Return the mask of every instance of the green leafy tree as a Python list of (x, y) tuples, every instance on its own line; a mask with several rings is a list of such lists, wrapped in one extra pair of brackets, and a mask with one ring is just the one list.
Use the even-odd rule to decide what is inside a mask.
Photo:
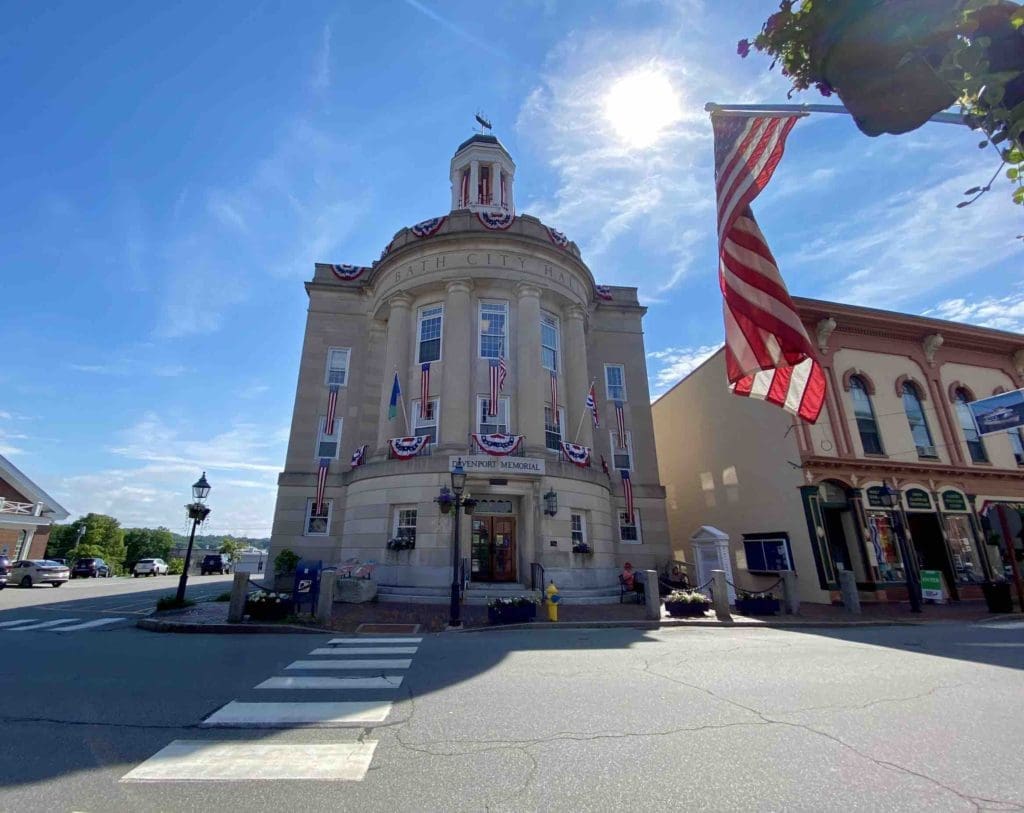
[(45, 554), (46, 558), (67, 558), (67, 552), (75, 545), (76, 537), (76, 532), (71, 524), (56, 524), (51, 527)]
[(243, 549), (243, 544), (238, 540), (231, 536), (224, 536), (219, 549), (219, 553), (226, 554), (230, 556), (233, 562), (237, 559), (239, 552)]
[(184, 569), (184, 560), (179, 558), (175, 558), (168, 561), (169, 568), (168, 573), (174, 575), (180, 575)]
[(133, 528), (125, 530), (124, 535), (127, 562), (136, 562), (141, 559), (153, 557), (167, 559), (174, 544), (173, 534), (165, 527), (154, 528)]
[[(118, 569), (122, 567), (126, 556), (125, 533), (116, 519), (102, 514), (90, 513), (68, 525), (58, 534), (56, 540), (52, 536), (47, 549), (47, 555), (72, 560), (85, 557), (99, 557)], [(80, 532), (84, 530), (79, 541)]]

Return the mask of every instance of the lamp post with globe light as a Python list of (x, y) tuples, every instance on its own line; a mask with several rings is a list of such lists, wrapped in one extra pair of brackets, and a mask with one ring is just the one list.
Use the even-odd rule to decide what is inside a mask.
[(878, 494), (883, 506), (891, 509), (895, 534), (903, 562), (906, 575), (906, 581), (911, 612), (916, 613), (922, 613), (922, 593), (915, 560), (911, 560), (900, 512), (900, 494), (892, 486), (885, 484)]
[(454, 507), (454, 520), (452, 555), (452, 579), (450, 601), (450, 626), (457, 627), (461, 625), (460, 610), (460, 594), (461, 590), (459, 569), (460, 537), (460, 509), (464, 508), (467, 516), (472, 515), (478, 501), (470, 497), (463, 498), (467, 476), (460, 458), (453, 466), (450, 473), (451, 479), (451, 491), (443, 487), (441, 494), (436, 500), (440, 507), (442, 513), (448, 513)]
[(176, 603), (180, 605), (184, 602), (195, 534), (197, 526), (207, 518), (211, 510), (204, 502), (211, 489), (210, 485), (207, 480), (204, 471), (201, 477), (192, 487), (192, 493), (194, 501), (186, 506), (188, 518), (192, 520), (192, 524), (182, 573), (179, 579), (176, 597)]

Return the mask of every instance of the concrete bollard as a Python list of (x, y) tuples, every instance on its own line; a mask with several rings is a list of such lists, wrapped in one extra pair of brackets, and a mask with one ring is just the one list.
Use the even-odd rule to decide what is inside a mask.
[(329, 567), (321, 570), (319, 591), (316, 612), (316, 619), (322, 624), (327, 624), (332, 620), (335, 591), (337, 576), (337, 568)]
[(661, 603), (659, 589), (658, 575), (656, 571), (652, 570), (644, 570), (644, 577), (645, 609), (645, 617), (649, 620), (661, 620)]
[(800, 605), (796, 581), (796, 573), (793, 571), (785, 571), (780, 574), (782, 579), (783, 609), (785, 614), (790, 614), (795, 615), (799, 613)]
[(228, 623), (240, 623), (243, 619), (248, 588), (249, 574), (245, 572), (240, 573), (236, 571), (233, 577), (232, 587), (228, 613)]
[(722, 570), (712, 570), (712, 600), (717, 619), (724, 622), (731, 622), (732, 618), (729, 605), (728, 587), (726, 581), (726, 573)]
[(852, 571), (842, 570), (838, 573), (843, 605), (847, 612), (853, 614), (861, 614), (861, 608), (859, 596), (857, 588), (855, 575)]

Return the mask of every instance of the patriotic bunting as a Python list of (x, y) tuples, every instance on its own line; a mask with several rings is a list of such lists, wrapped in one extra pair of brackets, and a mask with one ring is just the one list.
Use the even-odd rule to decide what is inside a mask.
[(422, 239), (430, 237), (437, 233), (444, 224), (447, 218), (446, 216), (441, 216), (422, 221), (412, 226), (411, 230), (416, 237)]
[(590, 448), (584, 446), (562, 441), (560, 445), (562, 453), (568, 461), (582, 468), (586, 468), (590, 466), (591, 454)]
[(634, 524), (634, 502), (633, 491), (629, 470), (621, 470), (620, 472), (623, 486), (623, 490), (626, 504), (626, 511), (627, 521), (630, 525)]
[(552, 425), (557, 426), (559, 425), (558, 405), (558, 392), (557, 373), (554, 371), (550, 371), (550, 390), (552, 409)]
[(625, 428), (624, 411), (622, 401), (615, 401), (614, 405), (617, 424), (618, 448), (623, 449), (627, 448)]
[(317, 514), (322, 515), (325, 506), (324, 497), (327, 476), (330, 463), (330, 458), (324, 457), (319, 458), (319, 465), (316, 490), (315, 505)]
[(421, 363), (421, 398), (419, 408), (421, 418), (427, 417), (427, 413), (429, 401), (430, 383), (430, 363)]
[(768, 401), (814, 424), (825, 402), (826, 384), (825, 374), (817, 362), (814, 349), (787, 290), (773, 256), (749, 206), (769, 182), (783, 154), (786, 137), (800, 116), (735, 116), (713, 115), (719, 246), (719, 278), (724, 300), (727, 380), (734, 394)]
[(352, 454), (350, 464), (353, 469), (363, 464), (365, 460), (368, 447), (368, 443), (361, 446)]
[(334, 435), (334, 426), (336, 415), (336, 410), (339, 391), (339, 385), (333, 384), (329, 386), (329, 394), (325, 428), (329, 430), (327, 434)]
[(367, 267), (344, 264), (333, 264), (329, 266), (337, 279), (345, 281), (351, 281), (359, 278), (362, 274), (370, 269)]
[(491, 456), (505, 456), (513, 453), (521, 446), (523, 435), (511, 435), (499, 433), (488, 434), (472, 433), (471, 437), (480, 449)]
[(595, 429), (600, 428), (600, 422), (595, 391), (594, 384), (592, 383), (586, 399), (586, 406), (590, 411), (592, 413), (593, 425)]
[(597, 298), (610, 302), (613, 298), (610, 287), (605, 285), (596, 285), (595, 287)]
[(483, 212), (477, 212), (477, 216), (480, 222), (489, 230), (506, 230), (510, 228), (515, 219), (515, 215), (510, 212), (495, 213)]
[(550, 227), (546, 226), (546, 228), (549, 238), (553, 244), (560, 248), (565, 249), (568, 247), (569, 241), (566, 235), (563, 233)]
[(507, 372), (507, 367), (503, 356), (498, 359), (491, 359), (489, 367), (490, 393), (488, 405), (488, 417), (498, 416), (498, 405), (499, 395), (503, 388)]
[(393, 457), (404, 460), (414, 457), (418, 454), (425, 448), (429, 441), (429, 436), (418, 436), (414, 437), (393, 438), (388, 441)]

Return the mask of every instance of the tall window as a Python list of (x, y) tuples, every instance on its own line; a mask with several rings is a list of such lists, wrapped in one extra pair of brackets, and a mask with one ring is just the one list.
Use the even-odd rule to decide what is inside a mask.
[(969, 450), (972, 461), (976, 463), (985, 463), (989, 461), (983, 441), (978, 432), (972, 413), (968, 404), (971, 399), (963, 389), (957, 389), (955, 393), (955, 408), (960, 426)]
[(850, 391), (858, 430), (865, 454), (884, 454), (872, 404), (864, 382), (858, 375), (850, 378)]
[(606, 364), (604, 368), (605, 372), (606, 386), (606, 393), (608, 400), (616, 401), (626, 401), (626, 395), (624, 366), (617, 364)]
[(497, 433), (508, 434), (509, 430), (508, 416), (509, 406), (509, 398), (498, 398), (497, 416), (488, 415), (489, 401), (489, 396), (477, 396), (477, 431), (482, 434), (492, 434)]
[(341, 386), (346, 386), (347, 382), (347, 371), (349, 366), (350, 348), (330, 348), (328, 351), (328, 358), (325, 384), (329, 385), (334, 384)]
[(547, 370), (558, 371), (559, 329), (558, 318), (546, 313), (542, 313), (541, 320), (541, 348), (542, 366)]
[(571, 542), (573, 546), (586, 543), (586, 525), (585, 518), (582, 513), (576, 513), (574, 512), (570, 514), (571, 524)]
[(613, 468), (617, 470), (627, 469), (631, 471), (633, 467), (631, 432), (627, 430), (625, 434), (626, 438), (625, 448), (619, 448), (617, 432), (609, 432), (613, 462)]
[(638, 544), (642, 542), (640, 515), (639, 510), (634, 509), (632, 524), (628, 518), (626, 512), (619, 512), (619, 536), (620, 542)]
[(544, 411), (545, 433), (545, 444), (546, 448), (552, 451), (560, 451), (560, 444), (563, 439), (563, 434), (565, 422), (565, 415), (564, 408), (558, 407), (558, 421), (554, 421), (554, 415), (550, 406), (545, 406)]
[(933, 459), (938, 457), (927, 422), (919, 394), (915, 385), (909, 382), (904, 382), (902, 390), (902, 398), (904, 409), (919, 457)]
[(394, 538), (410, 540), (415, 543), (416, 537), (417, 511), (415, 507), (401, 506), (397, 506), (394, 510), (394, 519), (393, 530)]
[(339, 453), (342, 423), (342, 419), (336, 418), (334, 422), (334, 426), (329, 428), (326, 425), (326, 417), (321, 417), (319, 424), (319, 431), (316, 449), (316, 457), (337, 459)]
[(443, 313), (443, 305), (435, 305), (420, 309), (418, 317), (418, 363), (434, 362), (441, 359), (441, 348)]
[(314, 498), (307, 501), (305, 524), (305, 536), (323, 536), (328, 535), (330, 527), (331, 513), (333, 501), (328, 499), (324, 499), (324, 504), (318, 513)]
[(494, 359), (500, 358), (506, 355), (506, 348), (508, 313), (507, 303), (501, 302), (480, 302), (479, 356), (483, 358)]
[(419, 436), (428, 436), (432, 444), (436, 444), (438, 437), (439, 399), (429, 399), (424, 414), (420, 407), (422, 402), (418, 400), (413, 402), (414, 418), (414, 435)]
[(1019, 466), (1024, 466), (1024, 430), (1018, 429), (1009, 430), (1008, 434), (1016, 461)]

